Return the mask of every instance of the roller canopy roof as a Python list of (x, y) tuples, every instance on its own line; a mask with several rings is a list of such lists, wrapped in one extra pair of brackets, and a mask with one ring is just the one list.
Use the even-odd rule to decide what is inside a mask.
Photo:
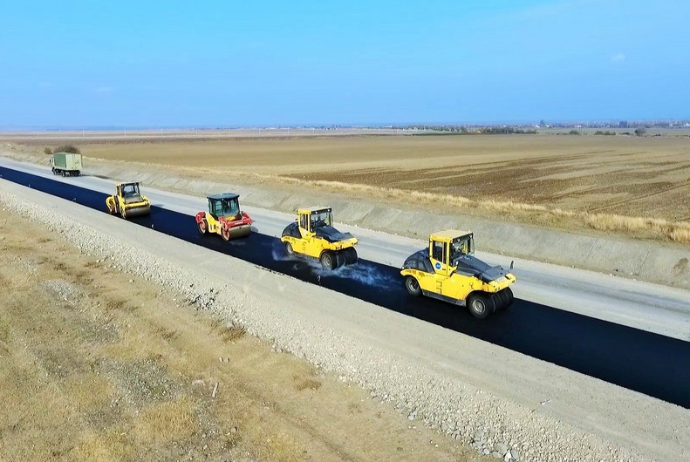
[(216, 200), (231, 199), (235, 199), (239, 197), (239, 194), (227, 192), (226, 193), (222, 193), (206, 196), (209, 198), (207, 199)]

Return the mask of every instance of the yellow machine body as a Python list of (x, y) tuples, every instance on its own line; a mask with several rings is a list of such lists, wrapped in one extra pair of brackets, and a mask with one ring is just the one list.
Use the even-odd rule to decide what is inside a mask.
[[(500, 267), (491, 267), (474, 256), (474, 238), (472, 232), (457, 230), (446, 230), (430, 234), (428, 248), (411, 255), (405, 262), (400, 273), (405, 279), (405, 286), (409, 294), (417, 296), (421, 294), (456, 304), (468, 306), (473, 315), (484, 318), (493, 312), (511, 305), (513, 298), (512, 291), (508, 288), (517, 281), (515, 274)], [(475, 313), (473, 308), (481, 311), (481, 305), (490, 312)]]
[(116, 194), (112, 196), (107, 197), (106, 203), (109, 213), (119, 215), (124, 219), (140, 216), (150, 215), (151, 204), (150, 200), (140, 192), (139, 182), (122, 182), (116, 184)]
[(296, 222), (292, 223), (284, 229), (281, 240), (285, 245), (288, 254), (319, 260), (325, 268), (332, 269), (345, 265), (357, 263), (357, 254), (355, 248), (358, 242), (357, 238), (348, 233), (341, 233), (333, 227), (332, 211), (330, 207), (311, 207), (298, 209)]

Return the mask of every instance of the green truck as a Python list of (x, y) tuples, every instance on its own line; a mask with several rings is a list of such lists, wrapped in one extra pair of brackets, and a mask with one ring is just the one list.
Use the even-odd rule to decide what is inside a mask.
[(82, 160), (82, 155), (76, 153), (58, 152), (53, 154), (53, 157), (50, 162), (51, 162), (52, 171), (54, 175), (71, 176), (79, 176), (83, 167)]

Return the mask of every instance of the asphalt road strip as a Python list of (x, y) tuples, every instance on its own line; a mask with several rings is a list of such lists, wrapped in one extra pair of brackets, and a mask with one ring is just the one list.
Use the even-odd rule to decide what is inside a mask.
[[(226, 243), (217, 236), (201, 236), (192, 217), (153, 206), (151, 216), (138, 218), (132, 222), (192, 243), (239, 258), (265, 268), (351, 296), (494, 344), (690, 409), (690, 398), (685, 384), (690, 383), (690, 343), (518, 299), (510, 309), (483, 321), (473, 319), (465, 310), (434, 300), (409, 298), (399, 282), (398, 269), (389, 266), (363, 260), (354, 267), (330, 274), (322, 272), (319, 267), (280, 257), (281, 247), (279, 239), (255, 233), (246, 239)], [(1, 178), (99, 210), (105, 210), (105, 194), (13, 170), (0, 167)]]

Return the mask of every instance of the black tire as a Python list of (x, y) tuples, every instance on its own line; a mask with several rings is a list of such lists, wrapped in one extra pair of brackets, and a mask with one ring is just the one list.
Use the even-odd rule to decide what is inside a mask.
[(347, 265), (347, 254), (342, 251), (338, 252), (334, 252), (332, 255), (334, 259), (333, 269), (337, 269)]
[(503, 310), (507, 308), (509, 306), (510, 302), (509, 297), (505, 289), (500, 291), (496, 294), (497, 296), (497, 303), (498, 301), (497, 308), (499, 310)]
[(294, 256), (294, 250), (290, 242), (286, 242), (285, 244), (285, 248), (287, 255), (291, 257)]
[(514, 295), (511, 289), (509, 288), (510, 287), (506, 288), (502, 291), (505, 295), (507, 301), (506, 302), (503, 309), (506, 309), (512, 305), (514, 300)]
[(503, 309), (503, 300), (502, 296), (498, 293), (493, 293), (490, 297), (494, 305), (493, 308), (493, 313), (495, 313)]
[(323, 268), (327, 270), (331, 270), (334, 269), (335, 260), (333, 255), (329, 252), (323, 252), (320, 257), (320, 261)]
[(57, 172), (55, 168), (51, 168), (51, 170), (53, 174), (53, 175), (57, 175)]
[(203, 235), (207, 233), (208, 227), (207, 221), (206, 219), (202, 219), (201, 221), (197, 223), (197, 225), (199, 233)]
[(478, 319), (486, 319), (494, 312), (494, 304), (492, 298), (483, 293), (473, 293), (468, 297), (467, 306), (471, 314)]
[(358, 260), (358, 256), (356, 251), (354, 248), (350, 248), (345, 251), (345, 255), (346, 265), (351, 265), (356, 264)]
[(66, 177), (66, 173), (65, 171), (61, 171), (61, 175), (62, 177)]
[(421, 295), (421, 288), (416, 278), (412, 276), (406, 276), (404, 282), (405, 287), (409, 295), (417, 297)]
[(504, 291), (508, 297), (508, 306), (509, 306), (513, 303), (514, 299), (514, 295), (512, 290), (509, 286), (508, 288), (504, 289)]

